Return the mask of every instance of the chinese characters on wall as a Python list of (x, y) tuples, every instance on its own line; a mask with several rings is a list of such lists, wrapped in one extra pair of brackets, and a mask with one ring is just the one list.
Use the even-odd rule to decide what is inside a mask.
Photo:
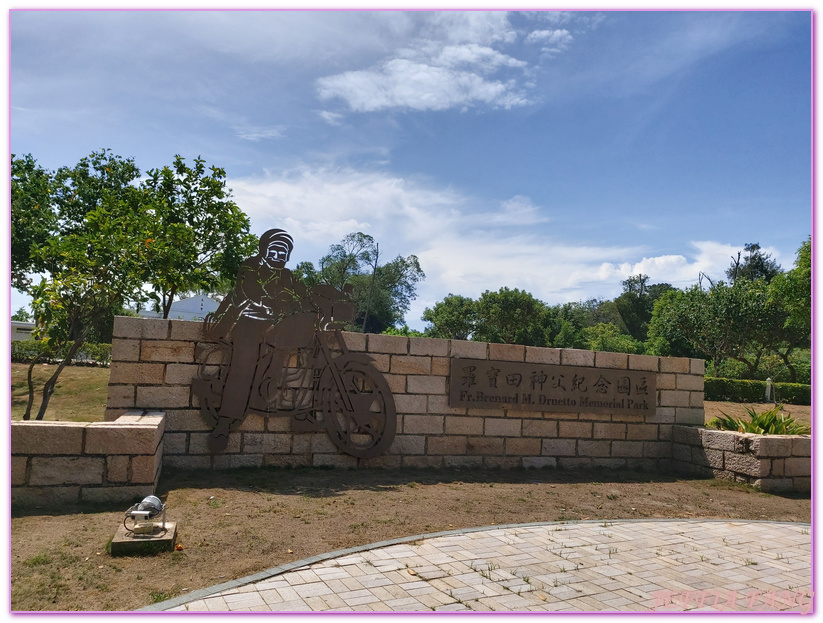
[(449, 405), (455, 407), (497, 408), (503, 407), (533, 411), (561, 412), (584, 411), (597, 413), (644, 414), (654, 413), (656, 404), (656, 374), (652, 372), (478, 360), (456, 358), (451, 360), (450, 376)]

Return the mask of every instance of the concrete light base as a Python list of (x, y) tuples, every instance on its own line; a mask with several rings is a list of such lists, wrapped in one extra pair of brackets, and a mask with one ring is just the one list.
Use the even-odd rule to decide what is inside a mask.
[(111, 544), (110, 552), (112, 556), (131, 555), (150, 555), (165, 551), (174, 551), (176, 539), (176, 522), (165, 522), (166, 530), (150, 535), (136, 535), (130, 532), (121, 524), (118, 528)]

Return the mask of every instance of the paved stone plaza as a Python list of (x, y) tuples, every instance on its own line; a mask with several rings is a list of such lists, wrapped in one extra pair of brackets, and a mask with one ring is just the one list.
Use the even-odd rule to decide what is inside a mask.
[(640, 520), (636, 521), (591, 521), (494, 526), (398, 539), (309, 558), (143, 608), (147, 610), (184, 611), (582, 611), (812, 611), (811, 534), (810, 524), (732, 520)]

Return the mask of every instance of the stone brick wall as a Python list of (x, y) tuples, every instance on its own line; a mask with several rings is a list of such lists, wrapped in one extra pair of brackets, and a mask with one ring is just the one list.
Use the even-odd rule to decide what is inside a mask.
[[(672, 358), (567, 349), (542, 348), (463, 341), (347, 333), (343, 336), (350, 351), (367, 353), (385, 377), (393, 393), (397, 409), (397, 435), (387, 454), (367, 461), (341, 453), (323, 433), (292, 433), (289, 417), (248, 416), (239, 431), (231, 435), (226, 452), (213, 456), (208, 453), (209, 427), (199, 413), (197, 398), (191, 394), (191, 380), (197, 375), (196, 346), (203, 339), (200, 322), (119, 317), (115, 320), (107, 419), (113, 419), (130, 409), (163, 410), (166, 414), (164, 464), (184, 468), (224, 468), (267, 465), (364, 466), (397, 467), (404, 466), (563, 467), (598, 466), (661, 469), (670, 462), (673, 425), (703, 425), (703, 360)], [(448, 403), (449, 361), (453, 357), (647, 371), (656, 373), (657, 407), (653, 416), (596, 414), (584, 412), (555, 413), (535, 411), (449, 407)]]
[(162, 413), (144, 413), (140, 411), (130, 411), (113, 421), (92, 423), (49, 421), (12, 421), (11, 426), (11, 504), (53, 506), (63, 503), (120, 501), (130, 503), (154, 492), (161, 470), (163, 450), (164, 417)]
[(672, 468), (678, 472), (737, 481), (750, 484), (768, 492), (798, 491), (809, 492), (811, 484), (811, 437), (807, 435), (798, 436), (780, 435), (762, 435), (679, 426), (675, 426), (672, 432)]

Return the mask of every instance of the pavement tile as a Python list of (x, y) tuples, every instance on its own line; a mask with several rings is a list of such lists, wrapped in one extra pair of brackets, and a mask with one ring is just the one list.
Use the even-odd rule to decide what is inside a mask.
[(371, 588), (389, 585), (393, 582), (381, 574), (373, 574), (371, 575), (358, 578), (358, 580), (363, 587), (367, 588)]
[(363, 586), (357, 577), (349, 577), (338, 580), (333, 580), (326, 583), (331, 587), (335, 587), (332, 589), (339, 593), (340, 589), (336, 587), (338, 582), (344, 587), (343, 591), (353, 591), (362, 589)]
[(343, 608), (348, 607), (342, 599), (338, 595), (334, 594), (326, 595), (317, 598), (326, 604), (325, 610), (329, 610), (339, 608)]
[(422, 583), (425, 585), (414, 588), (406, 588), (407, 593), (412, 596), (419, 597), (430, 593), (437, 592), (435, 588), (425, 583)]
[(279, 588), (289, 586), (289, 583), (280, 576), (276, 576), (278, 577), (272, 579), (264, 580), (254, 585), (258, 591), (266, 590), (274, 588)]
[(281, 612), (307, 611), (311, 611), (311, 607), (302, 600), (293, 600), (270, 606), (272, 611)]
[(810, 606), (797, 604), (787, 588), (810, 591), (811, 539), (809, 526), (741, 521), (638, 521), (588, 522), (511, 527), (425, 538), (314, 563), (202, 599), (196, 599), (169, 610), (208, 611), (274, 610), (279, 611), (423, 610), (616, 611), (791, 611), (807, 611)]
[(361, 597), (343, 598), (347, 605), (353, 607), (360, 606), (368, 604), (372, 604), (380, 601), (379, 599), (370, 593)]
[[(274, 589), (279, 595), (280, 601), (285, 602), (295, 601), (300, 599), (299, 595), (294, 588), (290, 587), (283, 587), (278, 589)], [(263, 596), (263, 597), (265, 601), (265, 596)]]
[(318, 596), (309, 596), (302, 599), (308, 607), (313, 611), (324, 611), (329, 609), (327, 602)]
[(211, 597), (205, 599), (204, 602), (209, 611), (226, 611), (229, 609), (227, 604), (222, 597)]
[(342, 569), (338, 568), (323, 568), (315, 570), (315, 572), (318, 578), (323, 581), (329, 580), (338, 579), (349, 577), (348, 572)]
[(443, 605), (456, 602), (456, 600), (450, 596), (435, 592), (429, 592), (429, 593), (417, 595), (416, 600), (424, 607), (429, 610), (437, 607)]
[(331, 594), (334, 592), (332, 590), (325, 582), (319, 581), (311, 583), (295, 586), (294, 589), (301, 599), (305, 599), (310, 597), (314, 597)]
[(259, 594), (264, 601), (269, 605), (282, 603), (285, 601), (282, 597), (278, 589), (271, 589), (267, 590), (263, 590), (259, 591)]
[(224, 597), (225, 602), (228, 610), (233, 610), (237, 608), (245, 608), (266, 605), (259, 593), (254, 592), (252, 593), (243, 593), (232, 595), (228, 595)]

